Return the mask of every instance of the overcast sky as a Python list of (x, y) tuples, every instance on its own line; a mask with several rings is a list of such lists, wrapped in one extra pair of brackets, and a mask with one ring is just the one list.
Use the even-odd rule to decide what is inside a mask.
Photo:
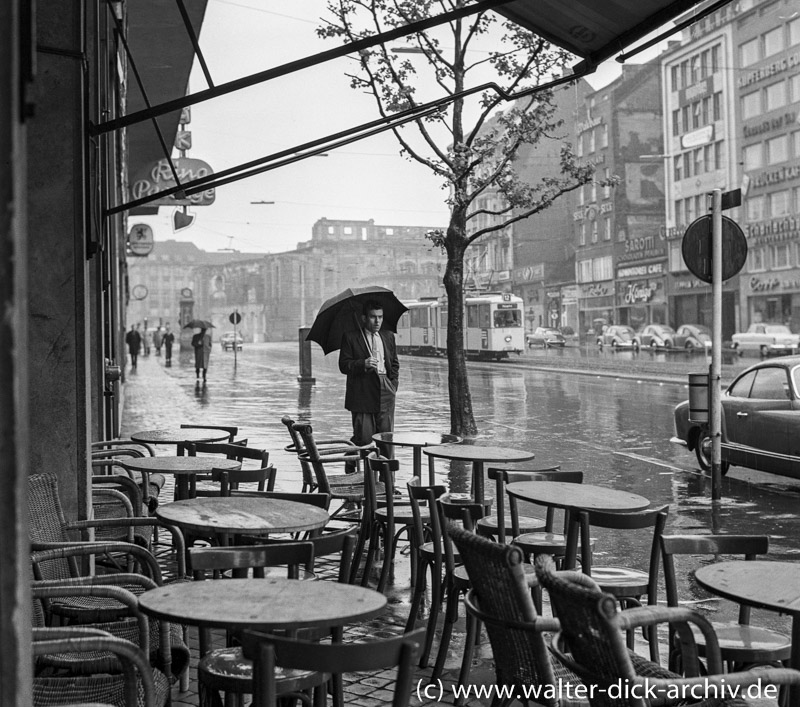
[[(327, 157), (315, 157), (218, 188), (214, 205), (191, 209), (197, 214), (193, 226), (175, 233), (172, 227), (172, 208), (161, 207), (157, 217), (137, 217), (131, 222), (152, 224), (156, 240), (189, 240), (207, 251), (229, 248), (247, 252), (277, 252), (295, 249), (297, 242), (310, 240), (312, 224), (320, 218), (369, 220), (386, 225), (445, 226), (448, 215), (442, 183), (424, 167), (401, 157), (396, 139), (388, 132), (330, 152)], [(192, 107), (192, 146), (188, 156), (203, 159), (217, 172), (378, 117), (373, 98), (350, 88), (345, 72), (354, 68), (353, 60), (345, 57)], [(314, 32), (325, 12), (325, 0), (209, 0), (199, 42), (216, 85), (336, 47), (335, 40), (320, 41)], [(619, 75), (619, 65), (611, 59), (589, 81), (597, 89)], [(201, 71), (196, 65), (189, 83), (192, 93), (207, 88)], [(253, 205), (252, 201), (268, 201), (274, 204)]]

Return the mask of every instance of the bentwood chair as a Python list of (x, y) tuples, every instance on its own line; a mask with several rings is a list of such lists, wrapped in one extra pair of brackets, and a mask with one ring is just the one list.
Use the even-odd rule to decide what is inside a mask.
[[(751, 608), (740, 604), (737, 623), (712, 622), (717, 635), (721, 656), (730, 671), (738, 670), (758, 665), (778, 665), (790, 659), (792, 646), (790, 637), (773, 630), (751, 625)], [(678, 584), (675, 565), (681, 556), (691, 556), (694, 565), (701, 556), (713, 556), (715, 560), (721, 555), (739, 555), (746, 561), (754, 560), (759, 555), (767, 554), (769, 549), (769, 536), (745, 535), (673, 535), (660, 537), (665, 578), (667, 602), (669, 606), (679, 606)], [(679, 654), (673, 649), (672, 632), (670, 632), (670, 668), (680, 670)], [(706, 648), (702, 635), (696, 633), (695, 637), (700, 655), (705, 655)]]
[[(601, 591), (589, 576), (575, 571), (556, 572), (552, 558), (543, 555), (536, 560), (537, 576), (549, 595), (560, 624), (560, 631), (553, 639), (551, 650), (562, 662), (577, 674), (588, 687), (588, 696), (591, 707), (647, 707), (653, 704), (663, 705), (690, 704), (718, 707), (747, 704), (741, 699), (727, 699), (718, 695), (731, 695), (730, 690), (738, 686), (763, 685), (800, 685), (800, 671), (778, 668), (723, 674), (717, 637), (711, 624), (697, 612), (686, 608), (650, 606), (620, 611), (615, 597)], [(670, 622), (680, 640), (685, 677), (669, 671), (629, 650), (625, 644), (624, 632), (644, 627), (655, 629), (657, 624)], [(701, 675), (692, 624), (705, 638), (708, 674)], [(626, 690), (624, 700), (613, 689), (621, 686)], [(657, 702), (649, 698), (654, 694)]]
[[(385, 681), (385, 670), (397, 667), (391, 703), (392, 707), (405, 707), (409, 704), (413, 685), (414, 667), (418, 659), (425, 630), (419, 630), (392, 638), (383, 638), (361, 643), (332, 644), (318, 643), (253, 631), (243, 631), (242, 640), (244, 655), (253, 661), (254, 684), (253, 707), (276, 707), (276, 699), (284, 693), (280, 683), (281, 671), (292, 670), (312, 671), (318, 676), (340, 678), (345, 673), (373, 671), (379, 674), (381, 680)], [(317, 686), (317, 698), (315, 704), (325, 704), (324, 684)]]

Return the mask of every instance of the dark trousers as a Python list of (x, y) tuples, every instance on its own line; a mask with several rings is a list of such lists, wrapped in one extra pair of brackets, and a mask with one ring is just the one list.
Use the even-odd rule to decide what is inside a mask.
[[(380, 394), (380, 410), (376, 412), (352, 412), (353, 435), (352, 440), (354, 444), (361, 446), (373, 444), (372, 434), (393, 431), (394, 423), (395, 399), (395, 391), (393, 386), (385, 375), (379, 375), (381, 389)], [(390, 458), (394, 458), (394, 450), (393, 445), (378, 444), (381, 455)]]

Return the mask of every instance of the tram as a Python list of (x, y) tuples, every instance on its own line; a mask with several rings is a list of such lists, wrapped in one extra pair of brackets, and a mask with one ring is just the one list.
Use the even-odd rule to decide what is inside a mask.
[[(511, 352), (520, 354), (524, 348), (523, 303), (521, 298), (509, 293), (483, 292), (466, 295), (465, 300), (465, 351), (467, 355), (485, 359), (506, 359)], [(445, 356), (447, 345), (447, 298), (423, 298), (419, 300), (403, 302), (408, 308), (398, 322), (396, 341), (399, 352), (417, 355)]]

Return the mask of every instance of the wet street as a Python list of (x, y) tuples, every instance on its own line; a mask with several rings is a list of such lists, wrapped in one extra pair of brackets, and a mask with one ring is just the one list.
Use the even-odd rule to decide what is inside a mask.
[[(537, 461), (559, 462), (564, 470), (583, 470), (585, 482), (624, 489), (647, 496), (652, 505), (670, 505), (666, 533), (748, 533), (769, 535), (773, 559), (796, 560), (800, 550), (800, 482), (734, 467), (723, 481), (723, 501), (710, 503), (710, 478), (700, 472), (693, 454), (671, 443), (673, 407), (688, 396), (685, 374), (708, 366), (703, 356), (602, 351), (574, 349), (529, 351), (506, 362), (469, 362), (470, 381), (479, 435), (475, 442), (535, 451)], [(187, 351), (166, 372), (186, 395), (180, 402), (185, 420), (237, 424), (251, 446), (265, 445), (278, 469), (278, 487), (299, 488), (298, 462), (281, 448), (290, 441), (280, 421), (282, 414), (311, 421), (320, 437), (349, 437), (349, 413), (343, 409), (344, 378), (338, 371), (336, 353), (326, 357), (313, 346), (314, 386), (297, 384), (298, 354), (296, 342), (246, 345), (237, 357), (214, 346), (207, 385), (198, 383)], [(396, 418), (396, 430), (448, 431), (447, 367), (444, 359), (402, 356)], [(623, 537), (602, 536), (595, 546), (601, 564), (646, 563), (650, 537), (640, 532)], [(469, 470), (463, 464), (438, 462), (437, 471), (453, 491), (468, 491)], [(697, 599), (702, 607), (714, 611), (724, 604), (687, 585), (680, 561), (677, 569), (683, 580), (680, 595)], [(731, 359), (722, 370), (725, 383), (755, 359)], [(763, 612), (763, 622), (776, 627), (788, 627), (787, 619)], [(411, 450), (397, 450), (403, 463), (400, 481), (408, 477)], [(686, 560), (695, 567), (697, 559)]]

